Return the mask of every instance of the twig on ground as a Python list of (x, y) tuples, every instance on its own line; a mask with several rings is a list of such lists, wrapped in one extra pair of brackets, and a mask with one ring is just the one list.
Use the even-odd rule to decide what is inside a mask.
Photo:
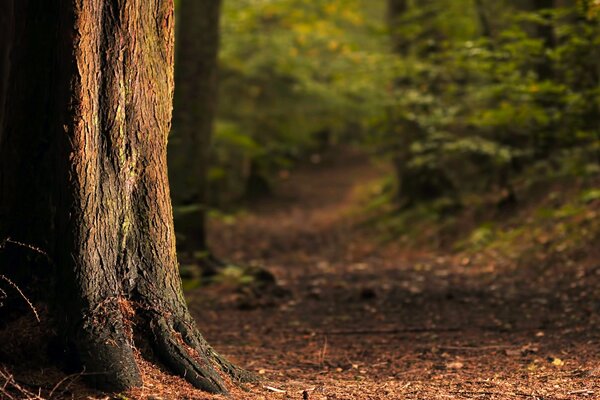
[[(53, 261), (47, 253), (39, 248), (32, 245), (20, 242), (7, 237), (0, 241), (0, 249), (3, 249), (6, 245), (8, 243), (24, 248), (44, 257), (50, 264), (54, 265)], [(40, 319), (36, 309), (30, 301), (24, 294), (16, 284), (7, 277), (1, 274), (0, 275), (0, 279), (2, 279), (15, 289), (26, 302), (33, 312), (37, 321), (40, 322)], [(4, 296), (5, 292), (0, 289), (0, 290)]]
[(322, 349), (321, 349), (319, 357), (319, 364), (322, 365), (324, 364), (326, 356), (328, 343), (327, 342), (327, 336), (325, 336), (325, 337)]
[(71, 379), (71, 380), (65, 387), (62, 391), (63, 392), (67, 391), (73, 382), (74, 382), (79, 378), (84, 375), (85, 375), (85, 370), (79, 373), (69, 375), (60, 380), (53, 388), (50, 392), (48, 396), (51, 399), (53, 395), (63, 383), (69, 379)]
[[(0, 369), (0, 378), (4, 380), (2, 387), (0, 387), (0, 393), (10, 400), (44, 400), (40, 394), (36, 394), (26, 389), (17, 383), (13, 376), (8, 372), (6, 370)], [(14, 390), (15, 394), (11, 394)], [(20, 397), (14, 397), (18, 395)]]
[(286, 393), (286, 390), (284, 390), (276, 388), (269, 386), (264, 386), (265, 389), (272, 392), (279, 393)]
[(4, 280), (6, 282), (18, 292), (28, 305), (32, 311), (38, 323), (41, 322), (38, 314), (37, 311), (31, 302), (20, 289), (17, 285), (4, 275), (0, 274), (0, 279)]
[(450, 393), (454, 394), (471, 395), (493, 395), (504, 396), (508, 395), (522, 397), (528, 397), (535, 398), (538, 396), (536, 395), (519, 392), (504, 392), (482, 391), (452, 391), (448, 393)]
[(575, 395), (579, 394), (584, 395), (592, 395), (595, 393), (594, 390), (587, 389), (583, 389), (581, 390), (577, 390), (568, 392), (569, 395)]
[(6, 243), (8, 243), (16, 245), (32, 251), (38, 254), (43, 256), (51, 263), (53, 263), (49, 255), (44, 251), (32, 245), (31, 245), (17, 241), (14, 240), (9, 237), (3, 240), (0, 244), (0, 248), (4, 247)]

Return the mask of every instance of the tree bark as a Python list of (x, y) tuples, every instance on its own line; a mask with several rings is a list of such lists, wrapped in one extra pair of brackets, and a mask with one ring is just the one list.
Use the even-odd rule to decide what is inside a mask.
[[(97, 387), (119, 390), (141, 385), (140, 372), (134, 357), (136, 341), (149, 342), (164, 364), (199, 388), (212, 392), (226, 392), (223, 376), (228, 375), (241, 379), (248, 376), (216, 353), (200, 335), (187, 309), (179, 279), (167, 170), (166, 146), (171, 120), (173, 85), (174, 32), (172, 0), (16, 0), (12, 4), (11, 35), (2, 35), (0, 50), (4, 54), (2, 74), (10, 73), (7, 87), (2, 86), (0, 105), (5, 104), (0, 135), (0, 237), (42, 249), (55, 268), (56, 296), (51, 300), (57, 325), (75, 348), (82, 365)], [(9, 272), (8, 265), (17, 265), (24, 271), (32, 268), (31, 257), (25, 251), (3, 251), (0, 273)]]
[[(178, 225), (178, 231), (185, 235), (183, 247), (190, 256), (200, 263), (203, 270), (214, 270), (219, 262), (208, 251), (206, 239), (207, 177), (209, 162), (209, 151), (217, 105), (217, 60), (219, 45), (221, 0), (202, 1), (192, 0), (181, 0), (179, 4), (177, 37), (178, 41), (175, 80), (176, 78), (174, 129), (177, 140), (172, 146), (174, 157), (170, 159), (176, 181), (173, 194), (174, 201), (179, 204), (195, 205), (196, 209), (186, 216), (186, 222)], [(193, 255), (202, 254), (200, 258)]]

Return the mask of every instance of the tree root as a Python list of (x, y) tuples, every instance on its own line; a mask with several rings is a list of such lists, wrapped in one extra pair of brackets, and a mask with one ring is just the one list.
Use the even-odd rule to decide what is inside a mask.
[(258, 379), (255, 375), (243, 369), (236, 366), (230, 362), (224, 357), (220, 355), (209, 345), (201, 334), (194, 325), (196, 325), (192, 322), (185, 323), (183, 322), (176, 323), (176, 328), (181, 335), (185, 343), (192, 348), (196, 349), (200, 352), (217, 367), (235, 381), (240, 382), (253, 382)]
[[(170, 312), (157, 313), (154, 306), (151, 311), (138, 314), (136, 335), (140, 340), (149, 342), (159, 360), (174, 373), (184, 378), (198, 389), (217, 394), (228, 394), (226, 383), (228, 377), (235, 382), (247, 382), (257, 380), (254, 375), (234, 365), (215, 351), (206, 341), (197, 329), (194, 321), (185, 308), (179, 309), (179, 317)], [(120, 391), (142, 386), (142, 378), (134, 356), (133, 331), (128, 321), (136, 316), (132, 308), (131, 313), (120, 310), (114, 303), (106, 302), (87, 315), (85, 320), (73, 339), (86, 376), (92, 385), (103, 390)]]
[[(180, 330), (185, 324), (179, 322), (170, 324), (163, 316), (156, 319), (152, 320), (150, 324), (153, 334), (153, 343), (156, 351), (164, 363), (176, 373), (183, 377), (196, 387), (205, 391), (212, 393), (227, 393), (227, 390), (222, 379), (214, 368), (201, 347), (193, 345), (195, 342), (189, 342), (186, 338), (189, 334), (185, 331)], [(178, 338), (179, 334), (183, 341)]]

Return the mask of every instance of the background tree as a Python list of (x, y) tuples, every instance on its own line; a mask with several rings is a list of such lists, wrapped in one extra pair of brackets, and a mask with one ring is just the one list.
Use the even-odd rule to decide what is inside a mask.
[(178, 12), (175, 85), (174, 134), (169, 159), (174, 203), (181, 206), (181, 216), (176, 222), (187, 257), (197, 263), (204, 273), (213, 273), (223, 265), (208, 249), (206, 238), (207, 186), (211, 139), (217, 106), (217, 59), (219, 47), (221, 0), (209, 1), (183, 0), (178, 3)]
[(142, 340), (151, 344), (159, 358), (172, 370), (200, 388), (213, 392), (227, 391), (218, 369), (239, 379), (244, 374), (212, 350), (201, 336), (185, 305), (179, 277), (167, 173), (166, 143), (171, 121), (173, 82), (173, 2), (168, 0), (92, 1), (3, 1), (7, 33), (0, 37), (3, 117), (0, 132), (0, 231), (3, 247), (0, 272), (20, 282), (15, 271), (33, 276), (52, 270), (56, 292), (50, 299), (53, 320), (97, 387), (120, 389), (141, 385), (141, 376), (133, 354), (134, 341)]
[[(390, 123), (389, 134), (394, 137), (393, 141), (394, 153), (392, 157), (396, 178), (396, 200), (400, 207), (411, 207), (416, 204), (446, 195), (452, 195), (454, 191), (453, 184), (442, 169), (436, 165), (424, 163), (418, 166), (410, 164), (413, 159), (413, 148), (416, 142), (426, 139), (429, 133), (424, 127), (407, 118), (402, 108), (392, 105), (390, 109)], [(445, 39), (444, 33), (436, 22), (439, 17), (441, 3), (434, 1), (424, 1), (412, 5), (396, 0), (389, 0), (388, 11), (388, 20), (393, 52), (406, 61), (414, 58), (428, 60), (433, 59), (440, 50)], [(410, 90), (415, 83), (414, 77), (406, 77), (405, 79), (397, 78), (393, 90), (401, 96), (403, 92)], [(426, 87), (427, 93), (436, 94), (440, 89), (439, 80), (434, 76), (430, 76)], [(419, 24), (420, 28), (409, 35), (403, 29), (403, 25), (409, 21), (413, 24)], [(425, 106), (423, 111), (427, 112)]]

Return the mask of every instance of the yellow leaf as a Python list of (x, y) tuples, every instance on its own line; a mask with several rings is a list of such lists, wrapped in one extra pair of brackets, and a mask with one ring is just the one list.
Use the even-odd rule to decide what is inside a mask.
[(324, 9), (327, 15), (333, 15), (337, 13), (338, 12), (338, 8), (337, 4), (333, 3), (330, 3), (324, 7), (326, 8)]
[(563, 366), (565, 364), (564, 361), (559, 358), (555, 358), (552, 360), (552, 364), (555, 366)]

